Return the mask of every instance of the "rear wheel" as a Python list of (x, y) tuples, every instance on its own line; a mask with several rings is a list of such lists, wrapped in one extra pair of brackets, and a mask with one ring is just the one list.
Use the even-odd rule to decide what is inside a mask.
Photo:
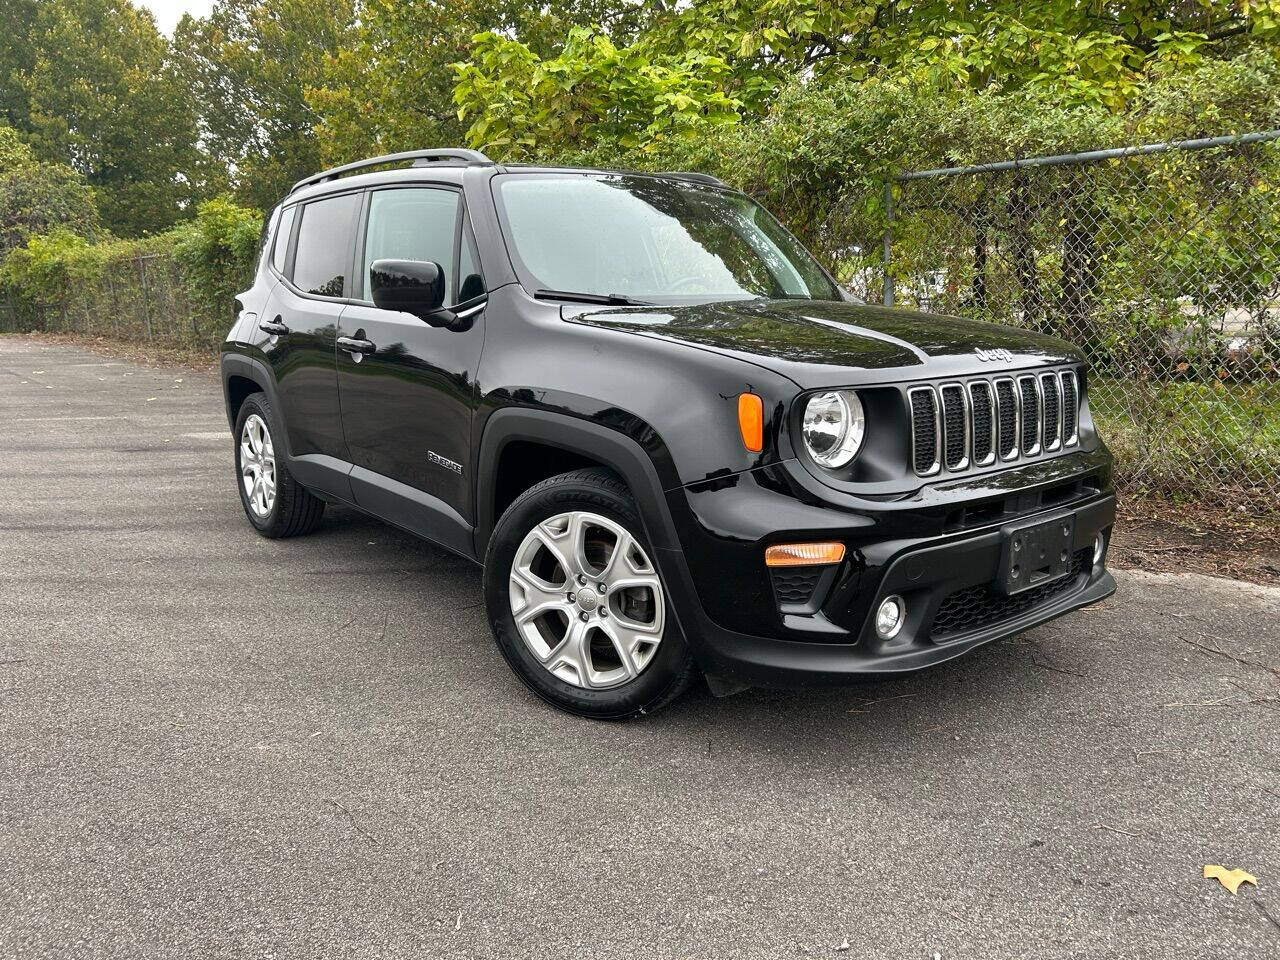
[(552, 478), (528, 490), (507, 509), (496, 527), (486, 560), (485, 587), (488, 614), (500, 649), (516, 673), (533, 691), (560, 708), (585, 716), (612, 720), (655, 711), (677, 697), (690, 683), (696, 669), (673, 615), (634, 503), (622, 481), (606, 470), (582, 470)]
[(272, 432), (272, 408), (265, 395), (258, 393), (245, 400), (237, 417), (235, 463), (239, 492), (246, 515), (258, 533), (270, 538), (283, 538), (309, 533), (319, 524), (325, 504), (294, 479), (277, 453)]

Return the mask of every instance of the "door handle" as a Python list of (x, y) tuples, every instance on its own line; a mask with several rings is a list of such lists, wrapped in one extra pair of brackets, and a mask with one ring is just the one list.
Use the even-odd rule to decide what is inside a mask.
[(343, 350), (353, 354), (362, 355), (373, 354), (376, 350), (376, 346), (369, 340), (360, 338), (344, 337), (337, 337), (337, 343), (338, 347)]
[(271, 322), (264, 321), (259, 324), (259, 329), (273, 335), (281, 336), (290, 333), (289, 328), (283, 323), (283, 319), (281, 315), (277, 315)]

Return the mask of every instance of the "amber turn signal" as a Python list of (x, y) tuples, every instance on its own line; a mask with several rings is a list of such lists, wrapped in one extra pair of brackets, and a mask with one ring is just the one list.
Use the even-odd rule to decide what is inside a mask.
[(750, 393), (740, 393), (738, 400), (738, 419), (742, 441), (749, 452), (761, 452), (763, 448), (763, 409), (761, 396)]
[(765, 553), (766, 566), (775, 567), (829, 565), (839, 563), (845, 555), (845, 547), (843, 543), (835, 542), (819, 542), (813, 543), (780, 544), (768, 547)]

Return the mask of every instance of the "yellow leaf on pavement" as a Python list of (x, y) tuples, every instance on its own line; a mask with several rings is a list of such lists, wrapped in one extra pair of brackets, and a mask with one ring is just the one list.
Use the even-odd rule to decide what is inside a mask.
[(1240, 868), (1229, 870), (1220, 865), (1213, 864), (1203, 866), (1203, 878), (1215, 878), (1234, 895), (1242, 883), (1249, 883), (1257, 887), (1256, 877)]

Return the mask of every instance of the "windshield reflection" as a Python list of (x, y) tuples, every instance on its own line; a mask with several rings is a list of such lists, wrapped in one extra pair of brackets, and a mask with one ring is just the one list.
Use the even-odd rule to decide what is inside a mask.
[(510, 174), (497, 179), (500, 212), (522, 283), (529, 289), (637, 299), (659, 304), (751, 299), (841, 299), (833, 283), (809, 253), (761, 206), (742, 194), (685, 181), (633, 174)]

